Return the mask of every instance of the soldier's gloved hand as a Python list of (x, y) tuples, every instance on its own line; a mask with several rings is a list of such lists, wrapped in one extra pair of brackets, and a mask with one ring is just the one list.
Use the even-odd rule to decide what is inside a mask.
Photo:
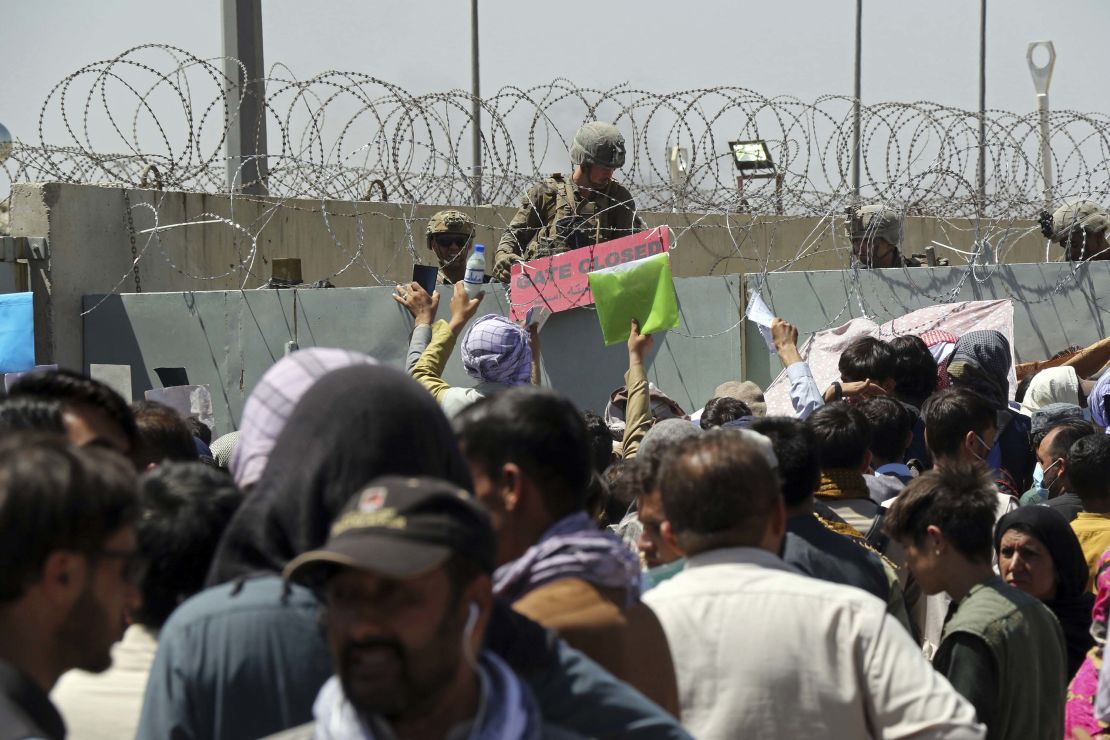
[(500, 257), (495, 264), (492, 274), (493, 279), (499, 282), (505, 283), (509, 283), (511, 279), (511, 270), (513, 265), (524, 261), (518, 255), (511, 255), (506, 257)]

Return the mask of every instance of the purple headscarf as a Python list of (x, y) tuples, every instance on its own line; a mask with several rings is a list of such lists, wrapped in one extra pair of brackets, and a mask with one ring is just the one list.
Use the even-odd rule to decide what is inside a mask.
[(362, 353), (342, 349), (313, 347), (297, 351), (281, 359), (266, 372), (252, 391), (244, 407), (237, 444), (230, 460), (229, 467), (237, 485), (242, 488), (252, 485), (260, 479), (269, 459), (269, 455), (289, 416), (298, 401), (320, 377), (335, 370), (359, 364), (378, 364), (375, 359)]
[(532, 355), (527, 332), (504, 316), (489, 314), (475, 321), (468, 330), (463, 340), (461, 351), (463, 366), (469, 375), (479, 380), (514, 385), (523, 385), (531, 382)]
[(1090, 411), (1092, 419), (1096, 425), (1106, 428), (1106, 432), (1110, 435), (1110, 423), (1108, 419), (1107, 399), (1110, 395), (1110, 371), (1106, 371), (1099, 379), (1089, 395), (1087, 400), (1087, 404)]
[(532, 590), (547, 583), (566, 578), (578, 578), (604, 588), (618, 588), (624, 590), (627, 606), (638, 601), (640, 596), (640, 565), (637, 557), (626, 544), (612, 534), (599, 530), (585, 512), (580, 511), (559, 520), (531, 547), (521, 557), (498, 568), (493, 575), (493, 590), (495, 595), (511, 602), (517, 601)]

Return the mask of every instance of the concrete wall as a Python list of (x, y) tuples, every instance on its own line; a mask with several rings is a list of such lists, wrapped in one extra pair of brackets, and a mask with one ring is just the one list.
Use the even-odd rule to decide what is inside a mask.
[[(235, 197), (197, 193), (133, 190), (87, 185), (52, 183), (13, 186), (12, 235), (49, 238), (49, 258), (31, 263), (32, 287), (36, 294), (36, 360), (77, 368), (88, 360), (82, 356), (82, 295), (135, 291), (126, 199), (131, 200), (134, 231), (199, 221), (215, 222), (160, 230), (157, 240), (138, 234), (139, 276), (143, 292), (226, 290), (258, 287), (270, 276), (270, 260), (279, 257), (300, 257), (306, 283), (326, 278), (339, 287), (371, 286), (409, 280), (414, 259), (430, 265), (434, 258), (423, 245), (426, 218), (444, 206), (363, 202), (331, 202)], [(643, 213), (648, 225), (670, 224), (676, 236), (672, 260), (675, 276), (719, 275), (777, 270), (818, 270), (839, 268), (847, 264), (847, 244), (833, 220), (729, 214)], [(908, 251), (917, 251), (933, 239), (968, 251), (976, 235), (972, 221), (910, 218), (905, 228)], [(1043, 243), (1032, 222), (991, 224), (991, 241), (1008, 262), (1043, 260)], [(494, 245), (513, 209), (484, 207), (467, 209), (479, 224), (478, 241)]]
[[(84, 317), (85, 363), (131, 365), (133, 397), (140, 400), (146, 390), (160, 386), (154, 367), (185, 367), (190, 383), (211, 385), (218, 433), (237, 428), (244, 401), (260, 377), (284, 353), (285, 343), (295, 338), (301, 348), (316, 346), (342, 347), (366, 352), (382, 361), (402, 368), (412, 325), (408, 312), (391, 299), (391, 287), (366, 288), (229, 291), (92, 295), (85, 297), (86, 306), (100, 305)], [(675, 279), (682, 325), (659, 339), (650, 361), (649, 378), (690, 412), (700, 407), (720, 382), (738, 377), (740, 365), (740, 276)], [(623, 385), (628, 353), (624, 345), (604, 346), (595, 312), (585, 307), (552, 316), (541, 333), (544, 384), (564, 392), (581, 407), (603, 412), (611, 390)], [(502, 286), (492, 286), (478, 313), (507, 313), (508, 306)], [(474, 385), (462, 368), (456, 350), (448, 364), (444, 377), (453, 384)], [(440, 318), (449, 317), (449, 294), (440, 301)]]
[[(879, 323), (936, 303), (1009, 298), (1013, 300), (1015, 352), (1018, 362), (1046, 359), (1065, 348), (1076, 345), (1085, 346), (1110, 335), (1110, 261), (1090, 262), (1074, 270), (1071, 264), (1051, 263), (1002, 265), (985, 272), (972, 273), (965, 268), (920, 268), (862, 271), (781, 272), (766, 275), (762, 296), (774, 312), (799, 327), (799, 345), (814, 331), (847, 323), (850, 319), (866, 315)], [(769, 354), (755, 325), (745, 321), (743, 358), (745, 377), (765, 386), (783, 369), (777, 357)], [(763, 276), (745, 275), (745, 296), (758, 288)]]

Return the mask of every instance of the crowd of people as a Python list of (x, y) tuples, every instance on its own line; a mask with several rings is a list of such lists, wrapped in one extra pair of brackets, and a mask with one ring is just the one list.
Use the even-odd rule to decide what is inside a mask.
[[(0, 543), (6, 562), (0, 590), (0, 738), (163, 738), (284, 738), (789, 737), (1083, 738), (1104, 735), (1110, 718), (1110, 668), (1101, 676), (1110, 602), (1110, 373), (1083, 378), (1065, 360), (1032, 375), (1010, 394), (1010, 344), (998, 331), (856, 339), (840, 354), (838, 381), (821, 390), (798, 350), (796, 328), (777, 318), (771, 332), (789, 384), (792, 414), (770, 415), (761, 387), (727, 378), (700, 410), (689, 413), (646, 378), (654, 338), (630, 326), (627, 373), (602, 413), (580, 410), (554, 390), (538, 387), (539, 334), (493, 315), (475, 318), (480, 302), (458, 285), (447, 321), (434, 321), (437, 298), (410, 284), (396, 296), (415, 317), (408, 364), (403, 371), (351, 350), (308, 348), (274, 363), (249, 394), (237, 431), (213, 439), (209, 427), (156, 402), (128, 403), (100, 382), (67, 370), (27, 373), (0, 403)], [(475, 387), (449, 387), (439, 375), (456, 342)]]
[[(1080, 373), (1071, 357), (1055, 358), (1011, 389), (1011, 344), (998, 330), (856, 338), (839, 355), (839, 379), (822, 389), (798, 349), (797, 328), (779, 318), (770, 326), (792, 405), (773, 414), (759, 385), (728, 378), (692, 413), (647, 380), (653, 337), (630, 325), (627, 373), (604, 409), (584, 410), (540, 383), (540, 331), (493, 314), (477, 316), (483, 296), (467, 294), (461, 268), (475, 229), (464, 214), (449, 210), (431, 218), (427, 238), (440, 263), (439, 282), (453, 283), (448, 320), (436, 320), (440, 295), (415, 282), (398, 287), (394, 298), (412, 314), (413, 328), (404, 370), (355, 351), (307, 347), (279, 359), (252, 388), (234, 431), (214, 438), (208, 424), (156, 402), (129, 403), (101, 382), (68, 370), (26, 373), (0, 401), (0, 738), (388, 739), (641, 738), (1091, 738), (1110, 729), (1110, 669), (1104, 666), (1110, 595), (1110, 372)], [(575, 135), (572, 176), (551, 178), (533, 188), (499, 247), (495, 276), (502, 280), (517, 263), (641, 228), (628, 195), (611, 177), (624, 161), (624, 143), (614, 126), (594, 122)], [(913, 266), (898, 250), (902, 226), (881, 206), (854, 213), (848, 225), (856, 259), (866, 267)], [(1082, 259), (1105, 250), (1106, 220), (1084, 205), (1049, 218), (1045, 228)], [(453, 387), (442, 374), (455, 350), (474, 383)]]

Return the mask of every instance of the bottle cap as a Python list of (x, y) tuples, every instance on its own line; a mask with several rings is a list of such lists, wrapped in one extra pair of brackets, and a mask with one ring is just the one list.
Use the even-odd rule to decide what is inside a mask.
[(484, 245), (482, 244), (475, 244), (473, 249), (475, 253), (484, 254)]

